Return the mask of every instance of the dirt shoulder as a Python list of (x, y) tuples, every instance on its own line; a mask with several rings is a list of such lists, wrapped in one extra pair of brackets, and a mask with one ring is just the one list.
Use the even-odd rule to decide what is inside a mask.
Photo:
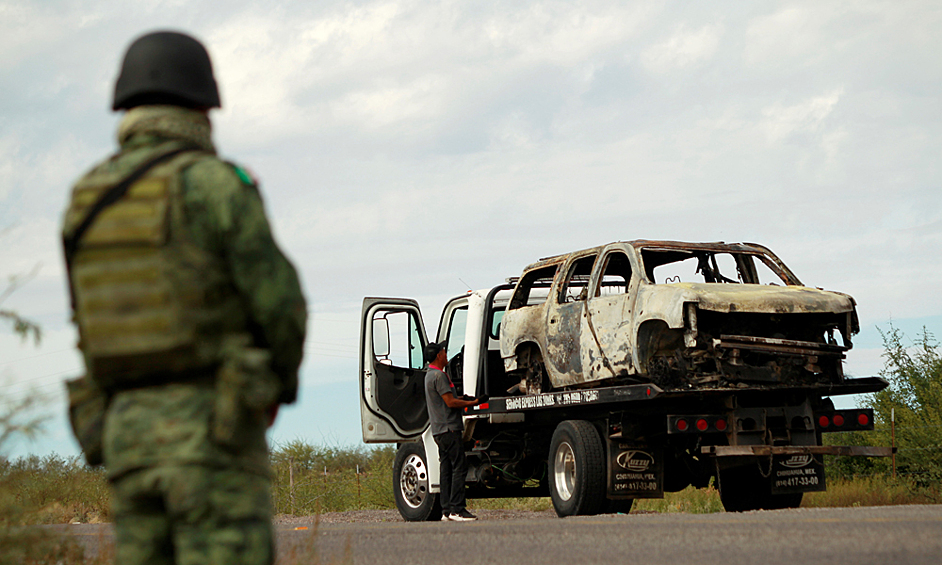
[[(274, 517), (275, 525), (310, 524), (316, 521), (323, 524), (342, 523), (399, 522), (403, 521), (397, 510), (357, 510), (353, 511), (323, 513), (319, 516), (297, 516), (286, 514), (279, 514)], [(480, 509), (472, 511), (482, 520), (548, 519), (553, 519), (557, 516), (552, 509), (538, 512), (524, 510)]]

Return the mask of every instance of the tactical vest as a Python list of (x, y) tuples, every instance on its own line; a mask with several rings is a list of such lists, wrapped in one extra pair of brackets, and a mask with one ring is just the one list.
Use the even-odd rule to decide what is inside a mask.
[[(130, 186), (125, 196), (99, 213), (80, 240), (72, 261), (70, 277), (80, 341), (89, 374), (99, 386), (109, 391), (187, 379), (221, 363), (223, 342), (226, 336), (246, 329), (245, 313), (221, 260), (196, 245), (189, 236), (183, 208), (183, 171), (197, 161), (212, 157), (200, 152), (186, 152), (156, 166)], [(91, 206), (106, 192), (129, 176), (130, 169), (120, 166), (100, 166), (76, 184), (65, 220), (66, 237), (82, 222)], [(144, 161), (158, 153), (145, 151)]]

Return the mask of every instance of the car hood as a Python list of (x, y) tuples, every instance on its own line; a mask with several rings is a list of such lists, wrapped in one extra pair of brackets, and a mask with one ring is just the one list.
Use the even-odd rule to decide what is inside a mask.
[(855, 306), (853, 298), (846, 294), (800, 286), (782, 286), (747, 284), (694, 283), (674, 283), (656, 286), (661, 288), (673, 287), (683, 295), (683, 302), (696, 302), (700, 309), (721, 312), (780, 313), (840, 313), (853, 311)]

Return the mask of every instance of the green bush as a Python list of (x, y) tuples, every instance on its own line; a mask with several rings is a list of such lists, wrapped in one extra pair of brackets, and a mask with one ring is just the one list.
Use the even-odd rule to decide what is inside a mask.
[[(908, 345), (902, 332), (891, 325), (886, 333), (881, 332), (884, 344), (884, 367), (880, 374), (891, 384), (888, 388), (875, 394), (865, 405), (875, 411), (875, 430), (868, 432), (845, 432), (825, 436), (829, 444), (890, 446), (895, 443), (898, 448), (896, 459), (897, 474), (908, 479), (915, 487), (925, 488), (938, 487), (942, 482), (942, 359), (938, 343), (926, 328), (914, 342)], [(828, 464), (830, 476), (847, 478), (857, 476), (892, 475), (892, 458), (836, 458)], [(892, 420), (895, 415), (895, 441)]]

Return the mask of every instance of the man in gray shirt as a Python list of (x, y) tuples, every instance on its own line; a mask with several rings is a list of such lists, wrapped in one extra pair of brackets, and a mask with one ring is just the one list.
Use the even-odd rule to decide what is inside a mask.
[(464, 408), (476, 405), (486, 401), (486, 397), (471, 399), (467, 397), (456, 397), (455, 386), (444, 370), (447, 363), (447, 351), (444, 343), (430, 343), (425, 350), (425, 359), (430, 364), (425, 380), (425, 391), (432, 434), (438, 447), (440, 463), (440, 500), (442, 508), (442, 520), (461, 521), (476, 520), (475, 516), (466, 509), (465, 486), (467, 467), (462, 436), (464, 430), (462, 416)]

